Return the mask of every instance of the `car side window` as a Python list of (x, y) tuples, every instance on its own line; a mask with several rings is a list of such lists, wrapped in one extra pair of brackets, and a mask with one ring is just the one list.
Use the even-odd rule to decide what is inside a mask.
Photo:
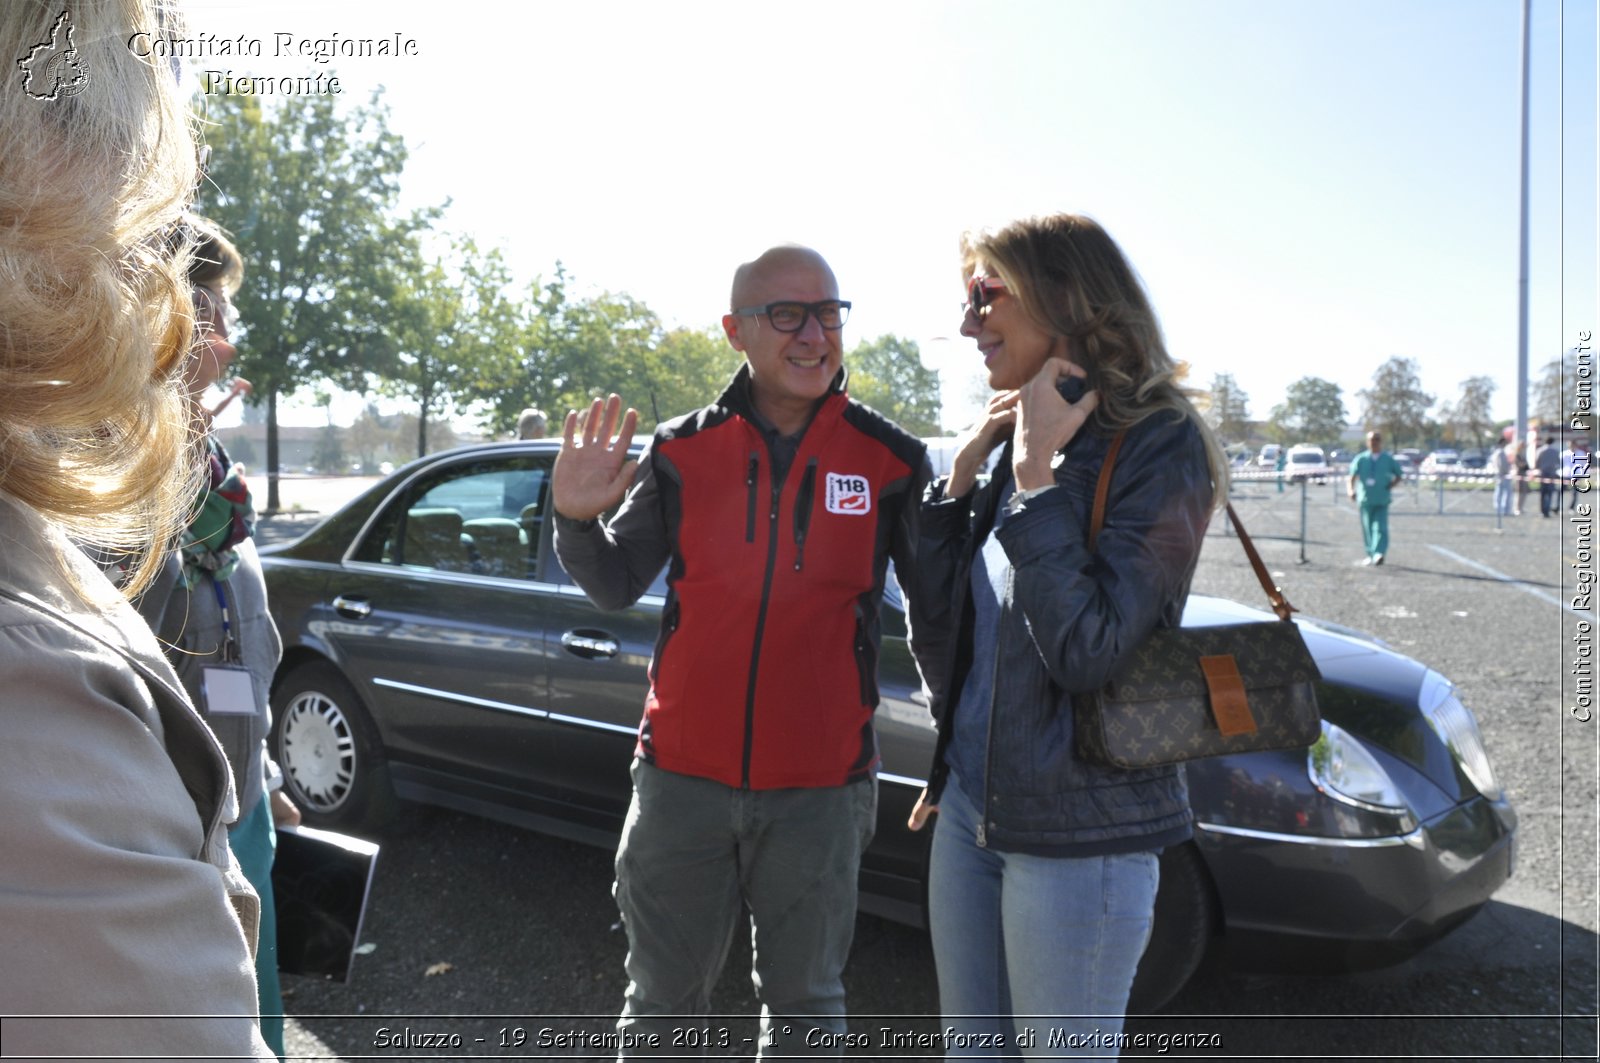
[(527, 580), (536, 578), (541, 529), (547, 500), (551, 457), (543, 455), (516, 455), (500, 458), (480, 459), (434, 469), (408, 486), (376, 521), (354, 556), (355, 560), (418, 569)]
[[(547, 568), (547, 579), (556, 583), (572, 585), (576, 582), (565, 570), (554, 551), (552, 542), (550, 549), (550, 562)], [(666, 579), (667, 565), (660, 570), (644, 593), (664, 597), (668, 590)], [(609, 522), (615, 515), (619, 506), (606, 511), (599, 519), (603, 522)]]

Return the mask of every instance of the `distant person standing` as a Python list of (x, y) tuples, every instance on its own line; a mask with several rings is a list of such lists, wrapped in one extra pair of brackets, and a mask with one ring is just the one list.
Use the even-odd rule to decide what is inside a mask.
[(1535, 455), (1534, 467), (1540, 477), (1540, 500), (1542, 517), (1547, 518), (1560, 512), (1560, 492), (1562, 481), (1562, 461), (1553, 436), (1547, 436)]
[(1349, 481), (1349, 497), (1358, 503), (1366, 556), (1363, 565), (1382, 565), (1388, 550), (1388, 513), (1392, 488), (1403, 480), (1403, 471), (1394, 456), (1382, 450), (1382, 438), (1380, 432), (1372, 431), (1367, 436), (1368, 450), (1355, 457), (1351, 463)]
[(1530, 489), (1529, 484), (1530, 465), (1528, 460), (1526, 444), (1518, 439), (1511, 444), (1510, 451), (1515, 487), (1513, 499), (1513, 515), (1520, 517), (1523, 512), (1525, 498)]
[(518, 419), (517, 436), (518, 440), (529, 440), (545, 438), (547, 429), (547, 417), (544, 412), (535, 408), (528, 408), (523, 410)]
[(1514, 486), (1513, 476), (1515, 468), (1512, 451), (1512, 444), (1508, 442), (1494, 448), (1490, 460), (1490, 467), (1495, 476), (1494, 493), (1494, 505), (1496, 514), (1500, 516), (1511, 515)]

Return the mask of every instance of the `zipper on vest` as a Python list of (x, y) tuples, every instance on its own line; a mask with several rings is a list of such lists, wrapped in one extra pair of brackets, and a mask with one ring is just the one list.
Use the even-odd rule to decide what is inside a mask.
[(747, 513), (746, 542), (755, 542), (755, 532), (757, 501), (757, 491), (759, 467), (759, 456), (756, 452), (752, 452), (749, 457), (747, 476), (746, 480), (747, 488)]
[[(750, 769), (753, 752), (753, 735), (759, 663), (778, 550), (778, 520), (783, 482), (774, 475), (772, 487), (768, 529), (768, 548), (756, 625), (753, 638), (750, 669), (747, 684), (745, 722), (741, 769), (741, 788), (750, 789)], [(752, 451), (749, 504), (751, 538), (753, 542), (755, 487), (758, 478), (755, 474), (759, 464), (757, 454)], [(771, 457), (771, 448), (769, 443), (769, 460)]]
[(814, 456), (808, 461), (802, 482), (797, 495), (794, 518), (794, 536), (797, 549), (794, 570), (802, 571), (804, 550), (811, 514), (814, 504), (816, 473), (818, 458)]

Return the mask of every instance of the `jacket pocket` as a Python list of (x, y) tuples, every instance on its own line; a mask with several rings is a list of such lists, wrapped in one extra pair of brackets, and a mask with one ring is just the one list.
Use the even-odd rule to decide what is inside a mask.
[(856, 618), (853, 649), (859, 677), (861, 703), (864, 707), (873, 708), (878, 704), (877, 671), (877, 657), (876, 648), (869, 634), (861, 605), (857, 604), (855, 608)]
[(794, 570), (799, 573), (803, 568), (804, 552), (815, 499), (815, 486), (818, 458), (813, 456), (807, 464), (802, 482), (797, 494), (794, 512), (794, 539), (796, 550)]
[(674, 595), (663, 612), (660, 627), (648, 670), (648, 675), (652, 684), (656, 683), (661, 660), (668, 643), (678, 627), (680, 612), (680, 603)]
[(758, 503), (758, 493), (760, 462), (759, 455), (753, 452), (749, 455), (746, 480), (747, 492), (745, 541), (752, 544), (755, 540)]

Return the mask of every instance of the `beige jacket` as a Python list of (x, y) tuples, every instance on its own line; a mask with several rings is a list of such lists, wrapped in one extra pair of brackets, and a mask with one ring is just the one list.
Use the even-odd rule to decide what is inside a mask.
[(252, 958), (259, 905), (227, 847), (225, 824), (237, 811), (226, 758), (182, 691), (150, 630), (100, 573), (57, 529), (26, 505), (0, 491), (0, 809), (0, 1019), (7, 1058), (37, 1056), (274, 1059), (259, 1034)]

